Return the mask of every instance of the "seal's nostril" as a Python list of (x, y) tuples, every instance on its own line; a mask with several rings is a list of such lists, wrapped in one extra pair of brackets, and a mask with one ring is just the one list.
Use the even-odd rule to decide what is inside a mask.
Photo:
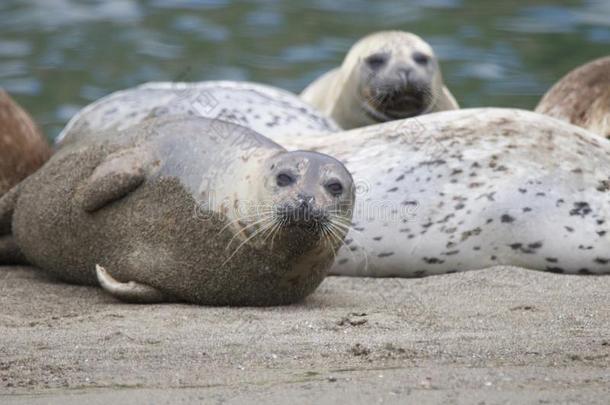
[(303, 208), (307, 207), (311, 208), (313, 205), (315, 201), (315, 197), (308, 195), (300, 194), (297, 196), (297, 200), (299, 207), (303, 207)]
[(412, 69), (409, 67), (403, 67), (399, 69), (398, 70), (398, 75), (404, 82), (408, 82), (410, 76), (412, 72)]

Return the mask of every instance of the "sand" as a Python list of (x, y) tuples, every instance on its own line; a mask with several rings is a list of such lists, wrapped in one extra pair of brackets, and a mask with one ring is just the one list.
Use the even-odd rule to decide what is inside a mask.
[(299, 404), (304, 403), (488, 403), (608, 403), (610, 396), (610, 277), (585, 277), (548, 274), (507, 267), (418, 279), (374, 279), (330, 277), (302, 304), (277, 308), (214, 308), (172, 304), (144, 306), (121, 304), (97, 288), (61, 284), (30, 268), (4, 267), (0, 269), (0, 404), (162, 403), (197, 402), (234, 404), (264, 402)]

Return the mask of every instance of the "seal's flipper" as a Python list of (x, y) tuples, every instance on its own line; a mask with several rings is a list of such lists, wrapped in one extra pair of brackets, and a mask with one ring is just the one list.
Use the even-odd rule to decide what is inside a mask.
[(28, 265), (29, 263), (26, 259), (21, 252), (14, 239), (11, 235), (6, 235), (4, 236), (0, 236), (0, 265)]
[(145, 181), (146, 175), (145, 165), (147, 156), (138, 149), (131, 149), (125, 152), (122, 152), (108, 156), (94, 171), (88, 179), (81, 190), (79, 196), (81, 205), (84, 210), (88, 212), (92, 212), (100, 209), (112, 202), (121, 199), (136, 189)]
[(0, 236), (5, 235), (11, 234), (12, 222), (13, 213), (19, 196), (20, 189), (20, 185), (17, 185), (10, 190), (4, 195), (0, 199)]
[(132, 281), (126, 283), (122, 283), (113, 278), (104, 268), (99, 265), (96, 265), (96, 270), (97, 278), (102, 288), (113, 296), (122, 301), (132, 303), (158, 303), (172, 301), (164, 293), (153, 287)]

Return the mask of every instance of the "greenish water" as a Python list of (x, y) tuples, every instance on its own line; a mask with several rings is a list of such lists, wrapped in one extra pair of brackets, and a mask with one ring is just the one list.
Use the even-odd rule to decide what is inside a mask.
[(383, 29), (400, 29), (415, 32), (432, 44), (440, 58), (446, 82), (463, 106), (507, 106), (533, 108), (542, 93), (555, 81), (571, 68), (597, 57), (610, 54), (610, 0), (583, 1), (393, 0), (382, 1), (364, 0), (202, 0), (118, 0), (96, 1), (59, 0), (0, 0), (0, 85), (8, 90), (28, 109), (50, 137), (55, 136), (70, 117), (81, 107), (110, 92), (154, 80), (184, 80), (229, 79), (258, 81), (297, 91), (323, 72), (339, 64), (347, 50), (354, 41), (370, 32)]

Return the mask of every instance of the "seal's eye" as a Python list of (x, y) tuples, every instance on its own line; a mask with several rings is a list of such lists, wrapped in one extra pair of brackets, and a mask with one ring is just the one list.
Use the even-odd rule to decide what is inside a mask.
[(387, 63), (388, 57), (387, 55), (379, 54), (375, 54), (368, 56), (365, 60), (366, 64), (373, 70), (377, 70), (384, 66)]
[(420, 52), (415, 52), (413, 55), (413, 60), (417, 63), (421, 65), (427, 65), (430, 59), (430, 57)]
[(287, 173), (281, 173), (277, 175), (276, 180), (278, 186), (283, 187), (289, 186), (295, 182), (295, 177)]
[(336, 197), (340, 196), (343, 192), (343, 186), (340, 182), (336, 181), (332, 181), (325, 185), (325, 187), (332, 196)]

